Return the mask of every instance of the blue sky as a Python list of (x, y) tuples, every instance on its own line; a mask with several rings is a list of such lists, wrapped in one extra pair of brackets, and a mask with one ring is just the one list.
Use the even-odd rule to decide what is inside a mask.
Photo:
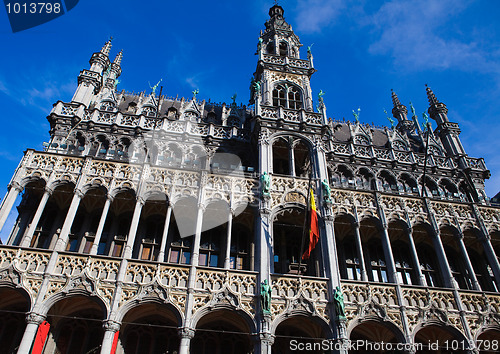
[[(0, 57), (0, 105), (2, 109), (3, 127), (0, 131), (0, 194), (4, 196), (10, 179), (26, 148), (41, 149), (43, 140), (47, 142), (49, 126), (45, 118), (56, 100), (70, 101), (75, 89), (79, 70), (89, 67), (88, 61), (92, 53), (99, 50), (110, 36), (114, 36), (112, 58), (122, 48), (124, 52), (119, 88), (128, 91), (150, 91), (148, 81), (154, 83), (163, 78), (163, 94), (190, 97), (193, 89), (200, 89), (199, 99), (230, 102), (233, 94), (238, 93), (237, 102), (248, 103), (250, 78), (256, 67), (256, 49), (259, 33), (268, 17), (268, 9), (274, 4), (271, 0), (234, 1), (153, 1), (81, 0), (71, 12), (46, 24), (15, 34), (11, 32), (5, 9), (0, 9), (0, 35), (3, 53)], [(412, 101), (419, 115), (428, 108), (424, 84), (428, 84), (449, 110), (449, 119), (460, 124), (462, 141), (468, 154), (474, 157), (484, 157), (493, 177), (485, 183), (487, 194), (492, 197), (500, 190), (500, 86), (500, 2), (463, 0), (375, 1), (324, 0), (282, 0), (286, 20), (291, 24), (304, 45), (301, 55), (305, 58), (306, 47), (314, 43), (312, 50), (317, 71), (312, 77), (312, 87), (315, 96), (322, 88), (329, 117), (353, 119), (351, 111), (361, 107), (361, 122), (389, 125), (382, 109), (392, 109), (390, 90), (394, 89), (405, 106)], [(0, 236), (5, 241), (4, 231)]]

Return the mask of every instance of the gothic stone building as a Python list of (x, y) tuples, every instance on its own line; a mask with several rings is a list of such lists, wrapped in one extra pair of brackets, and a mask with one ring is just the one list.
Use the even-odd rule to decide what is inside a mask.
[[(375, 127), (359, 122), (341, 122), (328, 119), (322, 99), (314, 108), (310, 79), (315, 72), (311, 51), (301, 60), (301, 42), (283, 16), (283, 8), (275, 4), (259, 38), (257, 67), (252, 85), (250, 106), (218, 104), (192, 99), (174, 99), (151, 93), (134, 94), (116, 91), (115, 79), (121, 75), (121, 51), (111, 63), (109, 42), (90, 58), (90, 69), (81, 70), (72, 102), (57, 102), (49, 115), (50, 139), (43, 151), (27, 150), (13, 176), (0, 210), (0, 226), (4, 223), (18, 196), (22, 195), (18, 217), (6, 245), (0, 246), (0, 352), (28, 353), (41, 323), (50, 325), (43, 353), (110, 353), (116, 345), (116, 353), (289, 353), (291, 340), (311, 344), (326, 339), (339, 344), (357, 341), (416, 344), (440, 342), (436, 353), (497, 352), (500, 335), (500, 208), (489, 205), (482, 182), (490, 176), (482, 158), (469, 157), (461, 144), (459, 125), (448, 120), (446, 107), (428, 87), (429, 115), (437, 124), (435, 131), (421, 126), (392, 92), (394, 127)], [(319, 217), (320, 239), (307, 261), (300, 262), (309, 186), (313, 188)], [(261, 305), (261, 285), (266, 279), (271, 289), (270, 312)], [(345, 318), (333, 298), (337, 287), (343, 289)], [(416, 346), (393, 352), (425, 352)], [(269, 175), (269, 184), (260, 185), (263, 173)], [(317, 348), (314, 353), (331, 351)]]

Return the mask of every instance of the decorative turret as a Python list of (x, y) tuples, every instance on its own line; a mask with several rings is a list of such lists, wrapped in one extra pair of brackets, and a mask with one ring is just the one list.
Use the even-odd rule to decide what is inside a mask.
[(435, 95), (431, 89), (425, 84), (426, 88), (427, 95), (429, 102), (429, 107), (428, 112), (431, 118), (435, 120), (438, 125), (445, 122), (448, 122), (447, 114), (448, 110), (445, 104), (438, 101)]
[[(112, 71), (115, 76), (110, 84), (105, 87), (114, 87), (115, 78), (119, 76), (121, 72), (119, 64), (121, 57), (119, 53), (117, 65), (113, 64), (114, 67), (110, 67), (111, 63), (108, 56), (111, 49), (111, 38), (104, 45), (100, 51), (93, 54), (89, 62), (91, 66), (89, 70), (83, 69), (78, 76), (78, 86), (72, 100), (74, 102), (81, 103), (88, 107), (92, 99), (93, 95), (97, 94), (101, 89), (103, 82), (103, 73), (106, 71), (105, 75), (109, 77)], [(108, 82), (104, 82), (105, 86)]]
[(428, 111), (431, 118), (435, 120), (438, 125), (435, 132), (440, 138), (445, 148), (450, 156), (464, 156), (466, 153), (459, 138), (460, 129), (458, 124), (450, 122), (447, 116), (448, 110), (444, 103), (439, 102), (432, 90), (426, 85), (426, 90), (429, 103)]
[(401, 103), (396, 93), (392, 89), (391, 91), (393, 106), (392, 112), (394, 119), (395, 117), (398, 121), (397, 129), (401, 131), (409, 133), (414, 130), (414, 123), (410, 120), (407, 119), (408, 110), (406, 106)]
[(302, 45), (299, 38), (292, 30), (292, 26), (285, 21), (283, 8), (275, 4), (269, 11), (270, 19), (265, 22), (265, 30), (261, 32), (256, 53), (259, 57), (257, 69), (252, 80), (250, 104), (256, 103), (256, 114), (259, 115), (259, 106), (281, 106), (286, 109), (303, 109), (307, 111), (313, 111), (313, 101), (309, 80), (315, 70), (312, 66), (312, 54), (308, 50), (308, 60), (300, 59), (300, 49)]
[(103, 85), (107, 88), (111, 90), (114, 90), (117, 84), (117, 79), (121, 74), (121, 66), (120, 66), (123, 55), (123, 50), (121, 50), (116, 56), (113, 62), (108, 68), (107, 72), (104, 75), (105, 84)]

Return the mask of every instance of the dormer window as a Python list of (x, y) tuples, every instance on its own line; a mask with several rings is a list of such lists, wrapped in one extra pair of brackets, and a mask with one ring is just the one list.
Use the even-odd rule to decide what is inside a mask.
[(103, 111), (113, 112), (114, 111), (116, 106), (115, 105), (113, 102), (109, 101), (106, 101), (101, 104), (100, 110)]
[(175, 120), (179, 117), (177, 117), (177, 112), (176, 108), (172, 107), (170, 107), (167, 112), (167, 119), (171, 120)]
[(281, 106), (285, 108), (294, 109), (298, 109), (302, 108), (302, 104), (300, 91), (298, 87), (294, 86), (290, 86), (286, 84), (278, 84), (273, 91), (273, 106)]
[(127, 111), (129, 113), (135, 114), (137, 110), (137, 104), (135, 102), (131, 102), (128, 104)]
[(288, 54), (288, 44), (285, 42), (280, 42), (279, 47), (279, 52), (280, 56), (287, 56)]

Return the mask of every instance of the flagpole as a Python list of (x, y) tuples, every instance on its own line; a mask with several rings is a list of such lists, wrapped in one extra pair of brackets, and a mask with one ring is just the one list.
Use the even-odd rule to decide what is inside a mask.
[(430, 123), (427, 123), (427, 138), (425, 150), (424, 165), (423, 170), (422, 183), (421, 187), (422, 187), (421, 197), (423, 197), (424, 195), (424, 190), (425, 192), (425, 196), (428, 196), (427, 195), (427, 191), (425, 188), (425, 181), (427, 165), (428, 155), (428, 150), (430, 134), (430, 126), (429, 128)]
[(302, 233), (301, 248), (300, 246), (299, 261), (298, 274), (300, 275), (302, 261), (302, 257), (304, 250), (303, 251), (305, 241), (306, 231), (306, 225), (307, 223), (310, 205), (310, 200), (312, 177), (312, 168), (311, 171), (309, 175), (309, 179), (307, 192), (306, 203), (306, 207)]

